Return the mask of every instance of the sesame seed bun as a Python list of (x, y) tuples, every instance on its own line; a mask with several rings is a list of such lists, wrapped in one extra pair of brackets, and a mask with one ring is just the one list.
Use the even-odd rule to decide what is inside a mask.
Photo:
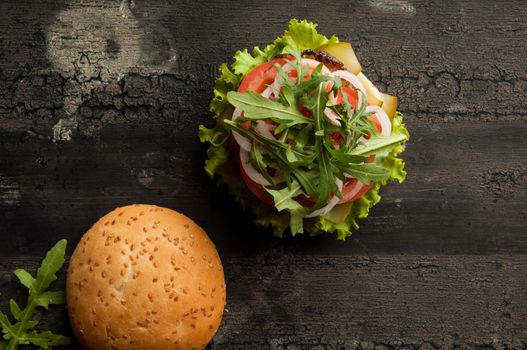
[(68, 270), (66, 290), (68, 310), (73, 331), (84, 349), (98, 350), (129, 349), (203, 349), (219, 328), (225, 304), (225, 283), (222, 265), (214, 245), (204, 231), (195, 223), (185, 216), (172, 210), (150, 205), (133, 205), (115, 209), (96, 222), (82, 238), (71, 258)]

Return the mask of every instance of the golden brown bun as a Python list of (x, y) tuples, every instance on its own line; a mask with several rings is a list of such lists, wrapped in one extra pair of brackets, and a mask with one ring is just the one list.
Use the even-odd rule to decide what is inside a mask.
[(171, 349), (203, 349), (211, 339), (220, 325), (225, 303), (225, 283), (222, 265), (214, 245), (204, 231), (189, 218), (172, 210), (149, 205), (134, 205), (116, 209), (103, 217), (82, 237), (71, 258), (68, 270), (66, 292), (70, 320), (75, 335), (84, 348), (93, 350), (134, 349), (142, 350)]

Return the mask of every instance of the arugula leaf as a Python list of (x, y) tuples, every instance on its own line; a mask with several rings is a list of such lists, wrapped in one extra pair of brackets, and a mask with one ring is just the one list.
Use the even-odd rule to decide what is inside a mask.
[(22, 284), (29, 290), (29, 294), (26, 305), (22, 310), (12, 298), (9, 304), (11, 313), (16, 321), (14, 324), (9, 320), (8, 316), (0, 311), (0, 323), (2, 330), (4, 342), (0, 342), (0, 349), (11, 350), (17, 349), (19, 345), (32, 344), (42, 349), (50, 349), (54, 346), (65, 345), (71, 344), (71, 338), (61, 335), (56, 335), (48, 331), (43, 332), (39, 332), (32, 330), (39, 322), (31, 319), (35, 314), (38, 306), (48, 309), (50, 304), (64, 304), (65, 298), (63, 291), (45, 291), (57, 278), (56, 273), (61, 269), (65, 261), (64, 257), (67, 241), (62, 239), (57, 244), (48, 251), (37, 272), (36, 278), (24, 269), (17, 269), (14, 273)]
[(15, 319), (15, 320), (20, 321), (22, 316), (22, 312), (20, 308), (14, 299), (10, 299), (9, 304), (11, 313)]
[(251, 149), (249, 153), (249, 160), (251, 163), (264, 178), (272, 185), (273, 181), (270, 176), (266, 170), (267, 166), (265, 163), (262, 154), (254, 142), (251, 147)]
[(287, 106), (290, 106), (298, 110), (294, 92), (291, 87), (291, 83), (287, 83), (285, 84), (284, 84), (280, 93), (280, 96), (283, 100)]
[(372, 133), (369, 140), (365, 143), (355, 148), (351, 153), (351, 155), (365, 156), (376, 155), (378, 156), (387, 154), (396, 145), (402, 142), (407, 140), (407, 135), (401, 133), (397, 134), (393, 134), (390, 136), (381, 136), (380, 134), (376, 134)]
[(332, 158), (335, 163), (347, 164), (351, 163), (355, 164), (359, 164), (365, 162), (368, 157), (354, 154), (350, 154), (347, 149), (343, 147), (338, 149), (331, 147), (327, 147), (327, 149)]
[(39, 332), (33, 331), (28, 333), (24, 336), (23, 343), (20, 344), (32, 344), (39, 347), (43, 349), (50, 349), (55, 346), (63, 346), (71, 344), (71, 339), (68, 337), (62, 335), (58, 335), (53, 333), (49, 331), (43, 332)]
[(37, 297), (35, 299), (35, 303), (39, 306), (43, 307), (48, 310), (49, 305), (60, 305), (65, 303), (65, 293), (62, 291), (46, 291), (48, 292), (44, 292)]
[[(324, 75), (318, 75), (314, 71), (312, 75), (308, 80), (303, 80), (300, 84), (293, 86), (293, 93), (296, 95), (300, 95), (318, 88), (319, 85), (325, 82), (332, 81), (334, 82), (335, 86), (340, 87), (341, 82), (335, 77)], [(319, 68), (322, 64), (318, 66)]]
[(234, 106), (240, 109), (244, 112), (244, 119), (259, 120), (270, 119), (280, 123), (285, 122), (290, 127), (297, 124), (305, 124), (312, 123), (312, 120), (303, 115), (298, 109), (296, 105), (284, 106), (283, 104), (271, 100), (251, 91), (246, 91), (242, 93), (232, 91), (227, 94), (228, 101)]
[(291, 188), (292, 189), (287, 188), (279, 190), (266, 189), (268, 193), (272, 195), (275, 203), (275, 206), (279, 212), (286, 209), (291, 209), (292, 207), (296, 207), (296, 205), (292, 205), (291, 201), (292, 202), (299, 203), (292, 199), (300, 194), (301, 194), (301, 186), (297, 182), (293, 182)]
[(7, 315), (0, 311), (0, 324), (2, 327), (2, 333), (5, 333), (4, 338), (6, 339), (10, 339), (10, 335), (15, 333), (15, 329), (13, 325), (8, 318)]
[[(48, 288), (51, 283), (57, 279), (56, 273), (59, 271), (65, 262), (65, 252), (67, 241), (65, 240), (61, 240), (51, 249), (47, 252), (46, 256), (42, 262), (41, 267), (37, 271), (37, 277), (33, 286), (35, 293), (41, 294), (44, 290)], [(30, 290), (31, 293), (31, 287)]]
[(364, 163), (362, 164), (350, 164), (345, 167), (344, 171), (349, 174), (356, 178), (360, 181), (364, 183), (377, 182), (384, 180), (388, 178), (390, 174), (389, 170), (383, 167), (373, 163)]
[(18, 278), (22, 285), (26, 287), (31, 290), (32, 289), (35, 282), (35, 279), (26, 271), (22, 269), (18, 269), (14, 271), (15, 276)]
[(290, 230), (292, 235), (295, 235), (297, 233), (303, 233), (303, 217), (307, 214), (307, 210), (293, 198), (301, 194), (301, 188), (299, 184), (293, 181), (292, 189), (286, 188), (279, 190), (266, 189), (267, 192), (273, 197), (276, 208), (279, 212), (285, 210), (289, 211), (290, 215)]
[(299, 131), (295, 136), (294, 138), (295, 142), (295, 145), (300, 148), (304, 148), (308, 143), (310, 143), (313, 136), (314, 135), (313, 130), (313, 126), (311, 125), (307, 125)]
[(315, 203), (313, 207), (313, 211), (320, 208), (325, 205), (329, 198), (331, 192), (336, 192), (338, 191), (335, 180), (335, 176), (331, 168), (330, 161), (327, 152), (324, 151), (324, 134), (318, 136), (317, 132), (324, 130), (324, 119), (325, 121), (324, 111), (328, 97), (324, 92), (325, 88), (323, 83), (319, 83), (316, 94), (316, 107), (314, 110), (313, 118), (315, 122), (316, 147), (322, 150), (318, 158), (319, 173), (318, 190)]

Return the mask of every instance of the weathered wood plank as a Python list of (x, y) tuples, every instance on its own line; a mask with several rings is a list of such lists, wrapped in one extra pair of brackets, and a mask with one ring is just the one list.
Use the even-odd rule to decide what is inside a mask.
[(222, 330), (214, 340), (219, 348), (267, 347), (284, 348), (302, 348), (320, 344), (320, 348), (353, 348), (354, 340), (398, 344), (420, 344), (425, 340), (442, 347), (450, 348), (457, 345), (486, 344), (496, 347), (505, 345), (522, 347), (527, 336), (525, 305), (527, 299), (525, 275), (527, 266), (526, 256), (495, 256), (490, 258), (474, 256), (357, 256), (350, 258), (320, 257), (316, 259), (296, 256), (280, 249), (251, 259), (228, 259), (229, 275), (228, 283), (231, 287), (230, 301)]
[[(522, 1), (394, 1), (376, 0), (323, 2), (294, 0), (289, 2), (123, 1), (6, 1), (0, 2), (0, 240), (0, 306), (5, 307), (8, 296), (21, 294), (10, 273), (15, 266), (35, 266), (37, 258), (59, 238), (69, 238), (70, 250), (91, 223), (113, 207), (134, 202), (150, 202), (175, 208), (196, 219), (214, 239), (224, 260), (228, 281), (229, 311), (211, 349), (269, 348), (274, 349), (344, 349), (527, 348), (526, 252), (527, 186), (525, 159), (527, 132), (527, 69), (523, 57), (527, 57), (527, 5)], [(202, 173), (204, 150), (196, 138), (197, 124), (211, 122), (207, 107), (219, 63), (230, 60), (235, 50), (268, 43), (282, 33), (290, 17), (307, 18), (320, 23), (320, 31), (352, 41), (367, 75), (382, 88), (398, 96), (413, 137), (405, 154), (409, 176), (405, 184), (386, 187), (383, 199), (353, 238), (344, 243), (321, 237), (276, 240), (250, 223), (250, 216)], [(57, 308), (42, 323), (54, 329), (68, 329), (64, 311)]]
[[(278, 246), (275, 251), (266, 251), (251, 257), (224, 257), (224, 261), (228, 291), (227, 310), (221, 328), (211, 344), (211, 349), (302, 349), (306, 348), (327, 349), (363, 349), (381, 345), (387, 348), (452, 348), (525, 349), (527, 336), (527, 311), (524, 306), (527, 301), (527, 283), (524, 277), (527, 272), (527, 256), (492, 256), (398, 255), (338, 257), (325, 256), (313, 257), (300, 256)], [(0, 289), (13, 293), (18, 290), (14, 278), (8, 279), (9, 272), (17, 266), (29, 266), (34, 269), (36, 264), (35, 258), (25, 257), (6, 260), (0, 258)], [(42, 325), (55, 329), (66, 326), (66, 312), (58, 306), (47, 313)], [(0, 305), (5, 305), (7, 298), (2, 296)], [(64, 284), (62, 277), (58, 285)]]
[[(225, 244), (235, 250), (244, 248), (236, 243), (238, 231), (251, 236), (262, 232), (250, 224), (248, 214), (241, 224), (236, 219), (241, 215), (238, 207), (205, 176), (202, 169), (203, 151), (196, 137), (195, 127), (179, 132), (160, 124), (137, 128), (117, 125), (105, 127), (86, 137), (75, 129), (72, 134), (73, 142), (56, 143), (25, 133), (0, 133), (2, 138), (0, 166), (3, 186), (6, 190), (1, 202), (1, 237), (14, 235), (18, 239), (6, 241), (6, 251), (15, 254), (21, 247), (34, 253), (43, 243), (34, 239), (32, 232), (36, 228), (46, 232), (48, 245), (61, 236), (77, 239), (97, 218), (113, 207), (134, 202), (153, 202), (172, 207), (186, 213), (204, 226), (220, 245)], [(527, 180), (523, 150), (527, 146), (524, 122), (462, 122), (438, 124), (412, 120), (409, 125), (413, 138), (404, 155), (409, 173), (407, 181), (403, 185), (392, 184), (383, 190), (384, 199), (373, 211), (360, 230), (349, 243), (334, 242), (323, 245), (322, 254), (344, 253), (357, 243), (376, 253), (460, 253), (495, 254), (522, 253), (527, 251), (527, 238), (525, 231)], [(256, 245), (263, 243), (258, 240), (243, 244)]]
[[(400, 97), (402, 111), (412, 118), (442, 120), (475, 119), (526, 119), (527, 69), (520, 58), (527, 54), (523, 39), (527, 34), (527, 9), (521, 1), (509, 1), (497, 3), (472, 0), (459, 1), (454, 4), (422, 1), (389, 7), (386, 1), (371, 1), (336, 3), (330, 8), (320, 3), (289, 2), (269, 5), (261, 3), (233, 3), (226, 6), (221, 2), (196, 4), (134, 1), (132, 6), (119, 6), (113, 1), (73, 3), (69, 6), (61, 2), (35, 3), (31, 1), (2, 3), (0, 34), (2, 73), (6, 85), (0, 96), (0, 114), (8, 118), (17, 118), (21, 127), (31, 123), (55, 123), (74, 112), (83, 118), (101, 119), (106, 106), (107, 118), (125, 121), (128, 113), (139, 119), (171, 115), (178, 118), (189, 108), (189, 119), (208, 117), (205, 109), (216, 68), (222, 62), (228, 60), (237, 49), (268, 43), (281, 33), (290, 17), (306, 17), (320, 23), (320, 29), (327, 34), (334, 33), (353, 42), (368, 74), (382, 87)], [(139, 87), (141, 96), (132, 96), (127, 100), (115, 82), (119, 76), (125, 76), (136, 70), (144, 73), (147, 86)], [(157, 86), (157, 75), (167, 73), (184, 75), (191, 85), (185, 92), (176, 86)], [(255, 14), (265, 23), (265, 30), (254, 30)], [(292, 13), (289, 8), (304, 9)]]

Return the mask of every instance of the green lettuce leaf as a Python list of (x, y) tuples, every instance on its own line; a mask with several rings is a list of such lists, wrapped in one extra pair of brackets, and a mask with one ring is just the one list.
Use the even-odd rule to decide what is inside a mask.
[(302, 51), (308, 49), (315, 49), (323, 45), (330, 44), (338, 42), (338, 39), (335, 35), (328, 39), (323, 35), (316, 31), (317, 24), (312, 23), (305, 20), (299, 21), (292, 19), (289, 23), (288, 29), (281, 40), (285, 47), (294, 43), (299, 51)]
[(227, 93), (238, 88), (241, 79), (241, 75), (237, 75), (232, 72), (225, 63), (219, 67), (220, 75), (215, 81), (214, 92), (213, 91), (214, 96), (211, 102), (210, 107), (210, 111), (214, 113), (218, 118), (229, 106), (227, 99)]
[[(266, 50), (263, 51), (256, 47), (252, 50), (252, 54), (246, 49), (241, 51), (237, 51), (234, 56), (234, 61), (231, 67), (236, 74), (243, 76), (247, 74), (251, 70), (257, 66), (268, 61), (270, 56), (270, 52), (266, 54)], [(272, 45), (269, 45), (268, 48), (272, 47)]]
[[(254, 195), (247, 189), (240, 174), (236, 155), (230, 155), (226, 141), (231, 132), (224, 126), (223, 117), (232, 114), (232, 107), (227, 98), (228, 91), (236, 91), (242, 79), (255, 67), (272, 59), (279, 54), (289, 53), (294, 49), (298, 50), (315, 49), (323, 45), (338, 42), (338, 38), (334, 36), (328, 38), (316, 31), (316, 24), (304, 20), (300, 21), (293, 18), (283, 36), (278, 38), (271, 44), (266, 46), (263, 50), (257, 47), (250, 51), (246, 49), (235, 53), (233, 62), (230, 66), (223, 64), (219, 67), (220, 76), (215, 80), (214, 95), (210, 105), (210, 111), (215, 114), (216, 122), (213, 128), (199, 127), (199, 136), (202, 143), (210, 143), (207, 153), (208, 158), (205, 162), (205, 170), (210, 177), (219, 176), (218, 184), (227, 186), (230, 194), (234, 196), (244, 209), (250, 209), (255, 216), (254, 221), (257, 225), (267, 228), (271, 228), (276, 236), (281, 237), (290, 227), (291, 216), (286, 210), (278, 212), (276, 208), (255, 199)], [(348, 214), (342, 222), (336, 223), (330, 219), (331, 213), (324, 217), (304, 219), (304, 231), (312, 235), (328, 232), (335, 232), (338, 239), (344, 239), (352, 234), (352, 231), (358, 229), (358, 220), (367, 216), (370, 208), (380, 201), (379, 188), (388, 182), (396, 180), (400, 183), (404, 181), (406, 174), (403, 160), (397, 157), (404, 149), (404, 144), (395, 144), (381, 165), (390, 171), (389, 177), (377, 183), (363, 196), (351, 204)], [(408, 137), (408, 133), (402, 121), (402, 115), (398, 112), (392, 122), (393, 126), (392, 135), (404, 135)]]
[[(397, 144), (389, 154), (389, 155), (384, 158), (384, 166), (391, 171), (389, 179), (383, 181), (382, 184), (385, 185), (388, 181), (392, 181), (397, 180), (400, 184), (405, 180), (407, 173), (404, 169), (405, 164), (403, 160), (396, 157), (404, 151), (405, 147), (403, 143)], [(404, 134), (406, 137), (406, 143), (410, 137), (409, 133), (404, 124), (403, 119), (403, 115), (398, 111), (392, 121), (392, 135), (397, 135)]]
[(332, 222), (327, 216), (322, 216), (314, 219), (306, 225), (306, 229), (311, 235), (315, 235), (326, 232), (335, 232), (337, 235), (337, 239), (342, 240), (351, 235), (353, 230), (359, 229), (357, 219), (367, 218), (369, 211), (369, 209), (379, 202), (381, 198), (378, 193), (380, 186), (381, 185), (377, 183), (365, 194), (351, 204), (351, 208), (349, 213), (343, 222), (339, 223)]
[(287, 53), (294, 48), (301, 51), (308, 49), (313, 49), (324, 45), (338, 42), (338, 38), (334, 35), (329, 39), (316, 31), (317, 24), (312, 23), (305, 20), (300, 21), (293, 19), (289, 21), (289, 26), (282, 37), (277, 38), (273, 43), (269, 45), (263, 50), (258, 47), (254, 48), (251, 53), (246, 49), (237, 51), (234, 56), (234, 61), (231, 67), (236, 75), (243, 76), (255, 67), (270, 60), (279, 54)]

